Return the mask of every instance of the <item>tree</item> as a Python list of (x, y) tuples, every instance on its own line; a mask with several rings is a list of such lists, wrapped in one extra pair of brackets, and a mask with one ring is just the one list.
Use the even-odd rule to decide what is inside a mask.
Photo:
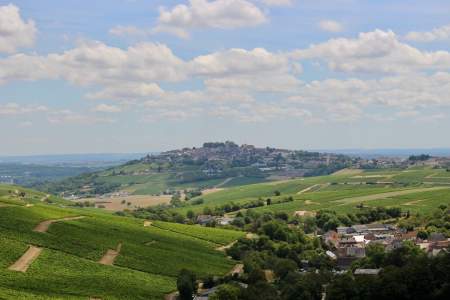
[(186, 269), (182, 269), (179, 273), (177, 280), (177, 288), (179, 292), (181, 300), (192, 300), (193, 296), (197, 289), (196, 282), (196, 278), (195, 274), (191, 271)]
[(195, 213), (191, 210), (190, 209), (187, 213), (187, 218), (192, 219), (195, 217)]
[(240, 295), (240, 289), (236, 286), (229, 284), (226, 284), (219, 286), (217, 290), (208, 298), (211, 300), (238, 300)]
[(280, 196), (281, 194), (281, 192), (277, 190), (275, 191), (274, 192), (275, 197), (276, 196)]

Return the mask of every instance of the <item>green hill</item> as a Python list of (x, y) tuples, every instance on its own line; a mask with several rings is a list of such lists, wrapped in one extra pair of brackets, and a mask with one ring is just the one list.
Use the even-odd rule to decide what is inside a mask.
[(206, 143), (201, 147), (186, 148), (178, 150), (167, 151), (157, 155), (148, 155), (138, 160), (131, 161), (123, 165), (92, 173), (84, 174), (55, 183), (48, 183), (38, 188), (54, 194), (75, 195), (83, 197), (105, 194), (119, 191), (123, 191), (136, 195), (150, 195), (190, 189), (203, 189), (215, 187), (227, 187), (298, 177), (329, 174), (337, 170), (350, 166), (354, 160), (348, 156), (322, 153), (271, 148), (259, 148), (249, 145), (237, 145), (231, 141), (223, 143)]
[(359, 170), (352, 170), (340, 172), (331, 175), (305, 178), (275, 182), (255, 184), (229, 188), (213, 193), (196, 197), (185, 203), (185, 205), (173, 210), (184, 214), (190, 210), (196, 213), (203, 213), (209, 211), (220, 214), (225, 213), (235, 213), (240, 209), (251, 208), (258, 211), (284, 212), (291, 214), (297, 211), (309, 211), (313, 212), (323, 209), (328, 209), (343, 213), (359, 211), (358, 206), (367, 207), (382, 206), (386, 207), (399, 206), (405, 210), (421, 212), (433, 210), (441, 204), (450, 204), (450, 173), (444, 169), (425, 168), (421, 167), (401, 170), (392, 169), (367, 171)]
[[(77, 209), (67, 206), (65, 201), (35, 191), (9, 186), (0, 186), (0, 299), (87, 299), (91, 298), (110, 299), (162, 299), (164, 295), (176, 289), (176, 277), (180, 269), (187, 268), (196, 272), (200, 277), (225, 274), (231, 269), (234, 263), (222, 253), (216, 250), (218, 246), (226, 244), (243, 236), (243, 232), (183, 225), (167, 225), (161, 222), (154, 226), (141, 220), (111, 215), (94, 209)], [(25, 272), (9, 270), (31, 246), (36, 247), (41, 252)], [(119, 253), (111, 265), (100, 264), (106, 253)]]

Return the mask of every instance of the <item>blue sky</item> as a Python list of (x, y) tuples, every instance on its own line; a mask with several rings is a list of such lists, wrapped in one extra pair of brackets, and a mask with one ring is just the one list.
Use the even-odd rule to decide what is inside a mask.
[(221, 0), (149, 1), (142, 0), (50, 1), (0, 1), (0, 123), (2, 142), (0, 155), (105, 152), (146, 152), (198, 145), (205, 141), (233, 140), (237, 142), (300, 149), (375, 148), (419, 148), (450, 147), (448, 136), (450, 125), (450, 1), (366, 0)]

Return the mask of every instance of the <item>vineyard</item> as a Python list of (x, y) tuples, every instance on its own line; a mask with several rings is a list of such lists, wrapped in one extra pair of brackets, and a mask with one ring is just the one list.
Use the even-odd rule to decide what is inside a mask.
[[(144, 221), (116, 216), (91, 209), (75, 209), (42, 203), (30, 194), (31, 199), (26, 197), (19, 198), (4, 196), (0, 199), (0, 282), (0, 298), (16, 297), (22, 299), (48, 299), (47, 294), (56, 299), (86, 299), (90, 297), (105, 299), (162, 299), (163, 295), (175, 290), (176, 277), (180, 269), (187, 268), (194, 270), (199, 277), (224, 274), (232, 268), (233, 262), (225, 257), (223, 253), (215, 250), (217, 244), (226, 243), (241, 236), (241, 232), (210, 228), (204, 229), (186, 225), (177, 224), (170, 228), (164, 228), (166, 224), (158, 223), (161, 228), (154, 226), (144, 227)], [(7, 269), (24, 254), (30, 244), (44, 249), (24, 274)], [(115, 249), (120, 242), (123, 246), (112, 267), (97, 263), (109, 249)], [(36, 225), (48, 220), (64, 220), (50, 224), (47, 232), (36, 232)], [(63, 218), (84, 216), (74, 221)]]

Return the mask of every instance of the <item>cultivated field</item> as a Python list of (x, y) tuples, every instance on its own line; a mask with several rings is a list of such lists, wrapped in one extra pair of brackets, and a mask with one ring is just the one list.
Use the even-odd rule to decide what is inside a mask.
[(152, 196), (138, 195), (132, 195), (130, 196), (122, 196), (103, 198), (83, 198), (76, 201), (79, 202), (83, 202), (87, 201), (90, 202), (94, 202), (96, 207), (105, 209), (111, 211), (122, 211), (126, 209), (133, 209), (141, 207), (143, 208), (160, 204), (166, 204), (170, 202), (171, 196), (169, 195)]
[[(42, 203), (39, 196), (46, 196), (32, 191), (27, 191), (28, 196), (17, 198), (7, 192), (0, 197), (0, 204), (8, 204), (0, 207), (0, 299), (87, 299), (91, 298), (110, 299), (162, 299), (164, 295), (176, 289), (176, 276), (181, 268), (189, 268), (201, 276), (225, 274), (231, 270), (234, 263), (216, 249), (218, 245), (228, 244), (244, 233), (211, 228), (204, 229), (182, 225), (173, 226), (160, 223), (156, 226), (144, 226), (144, 220), (114, 216), (97, 210), (89, 209), (76, 209)], [(12, 266), (17, 267), (18, 271), (10, 270)], [(32, 202), (33, 206), (26, 206)]]
[(293, 201), (254, 208), (254, 210), (261, 211), (286, 212), (292, 214), (296, 211), (309, 211), (314, 212), (321, 209), (329, 209), (344, 213), (357, 211), (358, 207), (362, 202), (364, 206), (383, 206), (387, 207), (398, 206), (405, 210), (414, 211), (431, 211), (441, 204), (450, 204), (450, 173), (443, 169), (423, 168), (413, 168), (405, 170), (373, 170), (367, 171), (346, 169), (328, 176), (323, 176), (248, 185), (225, 189), (216, 193), (199, 196), (204, 200), (203, 204), (177, 208), (181, 212), (192, 210), (196, 212), (202, 212), (205, 207), (212, 208), (230, 203), (245, 204), (260, 199), (265, 200), (270, 197), (273, 204), (291, 196)]

